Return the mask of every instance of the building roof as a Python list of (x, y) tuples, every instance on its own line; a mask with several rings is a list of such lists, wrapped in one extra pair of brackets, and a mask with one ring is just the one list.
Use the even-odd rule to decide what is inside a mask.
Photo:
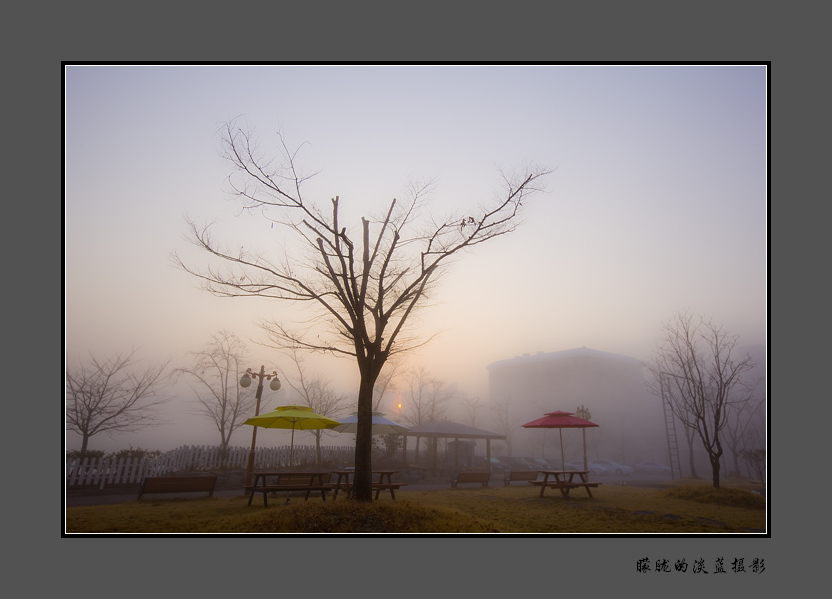
[(504, 439), (505, 435), (480, 429), (462, 424), (452, 422), (442, 421), (428, 423), (409, 428), (403, 435), (410, 436), (446, 438), (469, 438)]
[(485, 367), (489, 370), (499, 368), (535, 363), (542, 363), (582, 357), (587, 357), (627, 362), (635, 364), (642, 364), (641, 360), (631, 357), (582, 347), (562, 351), (545, 353), (540, 351), (533, 355), (527, 354), (513, 358), (494, 362)]

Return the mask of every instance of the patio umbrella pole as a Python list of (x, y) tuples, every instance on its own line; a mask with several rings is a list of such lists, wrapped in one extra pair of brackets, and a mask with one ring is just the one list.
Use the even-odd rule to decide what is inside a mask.
[(561, 450), (562, 466), (562, 470), (565, 470), (565, 465), (564, 452), (562, 436), (562, 429), (559, 429), (559, 433)]
[[(293, 450), (294, 436), (295, 424), (293, 420), (292, 426), (291, 439), (290, 450), (290, 454), (289, 469), (291, 470), (293, 462)], [(291, 497), (287, 496), (285, 504), (290, 504), (290, 498)]]
[(582, 429), (583, 439), (583, 454), (584, 466), (584, 470), (588, 470), (587, 462), (586, 445), (586, 428)]
[(293, 425), (291, 435), (290, 456), (290, 460), (289, 467), (290, 469), (293, 465), (293, 452), (294, 432), (295, 428), (294, 427), (294, 422)]

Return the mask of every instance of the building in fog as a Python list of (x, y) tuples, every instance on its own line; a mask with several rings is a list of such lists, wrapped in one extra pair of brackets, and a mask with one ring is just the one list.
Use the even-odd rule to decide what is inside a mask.
[[(583, 347), (550, 353), (525, 354), (519, 357), (495, 362), (487, 366), (489, 374), (489, 400), (492, 408), (508, 416), (507, 431), (510, 435), (511, 451), (514, 455), (560, 459), (559, 431), (523, 429), (521, 425), (556, 410), (575, 412), (581, 405), (590, 411), (591, 420), (600, 427), (586, 430), (588, 460), (603, 458), (630, 465), (647, 460), (668, 461), (666, 434), (661, 400), (649, 392), (645, 385), (645, 367), (639, 359)], [(582, 431), (574, 429), (563, 430), (565, 461), (582, 459)]]

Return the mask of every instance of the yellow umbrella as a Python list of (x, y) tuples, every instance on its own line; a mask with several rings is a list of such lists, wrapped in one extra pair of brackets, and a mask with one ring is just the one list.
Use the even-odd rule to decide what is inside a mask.
[(275, 410), (247, 419), (244, 424), (266, 428), (292, 429), (292, 440), (290, 448), (290, 468), (292, 464), (293, 454), (294, 430), (330, 429), (339, 426), (339, 422), (316, 413), (308, 406), (290, 405), (276, 408)]

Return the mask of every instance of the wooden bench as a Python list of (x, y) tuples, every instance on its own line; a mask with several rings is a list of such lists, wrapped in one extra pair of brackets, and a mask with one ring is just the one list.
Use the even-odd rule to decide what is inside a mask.
[(395, 482), (384, 483), (378, 482), (373, 482), (372, 485), (372, 489), (376, 491), (375, 499), (378, 500), (381, 492), (383, 490), (389, 491), (391, 495), (391, 498), (395, 500), (395, 492), (393, 492), (403, 486), (407, 486), (407, 483)]
[(504, 475), (504, 486), (510, 486), (510, 482), (529, 481), (533, 481), (538, 478), (538, 471), (521, 471), (510, 471)]
[(466, 472), (458, 472), (452, 480), (450, 481), (452, 488), (456, 488), (458, 484), (467, 483), (477, 483), (481, 484), (483, 488), (487, 487), (491, 475), (490, 471), (470, 471)]
[[(278, 479), (278, 484), (256, 484), (253, 486), (245, 488), (246, 493), (250, 493), (248, 505), (251, 505), (255, 493), (262, 493), (265, 508), (267, 505), (267, 497), (269, 493), (286, 492), (301, 492), (305, 491), (305, 500), (308, 500), (309, 496), (312, 491), (320, 491), (323, 500), (326, 501), (326, 493), (330, 491), (334, 488), (334, 484), (328, 482), (324, 483), (316, 482), (312, 481), (318, 477), (305, 473), (277, 473), (273, 474), (261, 475), (264, 477), (274, 477)], [(287, 504), (289, 500), (287, 497)]]
[(143, 480), (141, 488), (138, 495), (138, 499), (141, 499), (143, 494), (160, 493), (208, 492), (210, 498), (213, 494), (217, 480), (217, 476), (175, 476), (147, 477)]
[[(572, 482), (562, 481), (548, 481), (545, 486), (549, 488), (559, 489), (564, 497), (568, 497), (571, 489), (580, 487), (584, 487), (589, 497), (593, 497), (589, 487), (597, 487), (602, 483), (596, 482), (580, 482), (576, 481)], [(543, 485), (543, 480), (534, 480), (529, 482), (534, 485), (539, 486)]]

